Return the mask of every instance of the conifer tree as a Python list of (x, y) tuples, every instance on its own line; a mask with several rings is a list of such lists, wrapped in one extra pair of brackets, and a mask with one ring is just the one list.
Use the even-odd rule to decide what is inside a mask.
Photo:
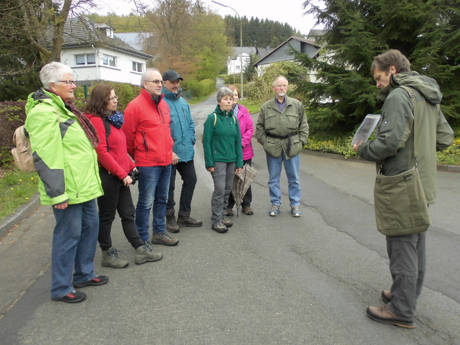
[(319, 59), (309, 59), (306, 55), (297, 54), (297, 58), (304, 66), (317, 71), (318, 83), (299, 77), (298, 86), (298, 95), (303, 97), (309, 108), (310, 124), (318, 131), (326, 131), (347, 132), (353, 129), (367, 113), (378, 112), (380, 107), (377, 97), (378, 93), (370, 72), (370, 67), (373, 57), (391, 48), (398, 49), (410, 59), (414, 71), (436, 78), (444, 95), (441, 109), (451, 122), (460, 123), (460, 68), (459, 64), (460, 38), (460, 0), (438, 0), (429, 1), (421, 0), (365, 0), (324, 0), (320, 8), (315, 1), (305, 1), (304, 6), (307, 11), (316, 15), (319, 23), (323, 24), (326, 30), (325, 40), (326, 44), (321, 50)]

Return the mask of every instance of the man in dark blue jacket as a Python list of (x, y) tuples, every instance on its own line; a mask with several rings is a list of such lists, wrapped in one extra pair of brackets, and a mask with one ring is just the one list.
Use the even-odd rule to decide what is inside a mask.
[[(179, 232), (180, 226), (191, 227), (198, 227), (202, 226), (202, 221), (194, 219), (190, 216), (192, 199), (197, 179), (194, 166), (194, 161), (195, 127), (188, 103), (181, 95), (180, 83), (183, 79), (175, 70), (168, 70), (163, 75), (164, 84), (163, 89), (164, 98), (168, 104), (170, 109), (171, 123), (171, 134), (174, 141), (173, 150), (179, 158), (179, 163), (172, 166), (166, 216), (168, 232)], [(174, 193), (175, 188), (176, 170), (181, 176), (183, 182), (179, 204), (178, 218), (176, 222), (174, 206), (175, 208)]]

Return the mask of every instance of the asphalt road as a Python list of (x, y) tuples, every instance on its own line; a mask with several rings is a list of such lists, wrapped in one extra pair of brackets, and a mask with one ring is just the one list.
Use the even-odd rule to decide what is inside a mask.
[(460, 203), (460, 174), (440, 172), (438, 203), (431, 209), (433, 224), (427, 237), (428, 267), (425, 287), (419, 300), (416, 330), (405, 330), (372, 322), (364, 315), (367, 305), (379, 304), (380, 289), (389, 287), (390, 283), (384, 237), (376, 232), (372, 202), (372, 188), (375, 171), (373, 165), (364, 162), (339, 160), (305, 153), (301, 158), (301, 175), (303, 191), (302, 218), (296, 219), (290, 217), (285, 176), (282, 180), (284, 204), (280, 215), (274, 219), (267, 216), (269, 204), (265, 155), (255, 140), (255, 167), (260, 171), (253, 185), (253, 207), (256, 215), (234, 217), (235, 224), (227, 234), (218, 234), (210, 229), (210, 202), (212, 183), (210, 175), (205, 171), (201, 143), (202, 123), (216, 105), (214, 97), (191, 108), (197, 124), (197, 151), (195, 162), (198, 178), (193, 205), (193, 216), (204, 220), (203, 228), (183, 229), (177, 236), (182, 242), (175, 248), (155, 246), (165, 254), (162, 262), (134, 265), (133, 250), (123, 236), (118, 219), (113, 227), (113, 242), (131, 262), (127, 269), (117, 270), (100, 267), (100, 250), (96, 256), (97, 273), (109, 275), (110, 281), (107, 286), (87, 288), (88, 300), (75, 306), (49, 300), (50, 241), (54, 221), (49, 208), (41, 207), (0, 241), (0, 345), (107, 344), (115, 345), (226, 344), (376, 344), (433, 344), (460, 345), (460, 216), (457, 208)]

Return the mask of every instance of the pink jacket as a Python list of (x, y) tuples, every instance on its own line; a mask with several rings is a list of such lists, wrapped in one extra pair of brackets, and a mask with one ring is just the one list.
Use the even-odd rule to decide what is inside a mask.
[(238, 104), (238, 109), (237, 118), (240, 126), (242, 146), (243, 160), (249, 160), (254, 156), (252, 144), (252, 138), (254, 131), (254, 127), (252, 118), (247, 108), (240, 104)]

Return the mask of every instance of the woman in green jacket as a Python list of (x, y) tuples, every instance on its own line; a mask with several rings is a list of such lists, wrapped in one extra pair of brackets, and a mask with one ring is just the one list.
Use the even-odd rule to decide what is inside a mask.
[(224, 213), (232, 185), (235, 172), (240, 173), (243, 165), (240, 128), (237, 120), (233, 113), (233, 91), (226, 87), (221, 87), (217, 93), (217, 100), (218, 104), (213, 113), (209, 115), (204, 125), (203, 138), (203, 144), (206, 168), (211, 173), (214, 183), (214, 188), (211, 205), (212, 209), (212, 229), (220, 233), (225, 233), (233, 224), (230, 220), (224, 217)]
[(56, 222), (53, 234), (52, 257), (52, 275), (51, 298), (57, 301), (76, 303), (85, 300), (86, 295), (74, 288), (103, 285), (108, 282), (108, 277), (95, 275), (93, 264), (98, 235), (98, 214), (95, 199), (103, 194), (99, 173), (95, 148), (98, 142), (96, 133), (89, 120), (78, 111), (73, 105), (75, 82), (71, 68), (58, 62), (51, 62), (43, 67), (40, 72), (40, 79), (44, 87), (29, 95), (26, 107), (26, 119), (25, 128), (29, 135), (35, 167), (40, 178), (39, 187), (41, 204), (52, 206)]

